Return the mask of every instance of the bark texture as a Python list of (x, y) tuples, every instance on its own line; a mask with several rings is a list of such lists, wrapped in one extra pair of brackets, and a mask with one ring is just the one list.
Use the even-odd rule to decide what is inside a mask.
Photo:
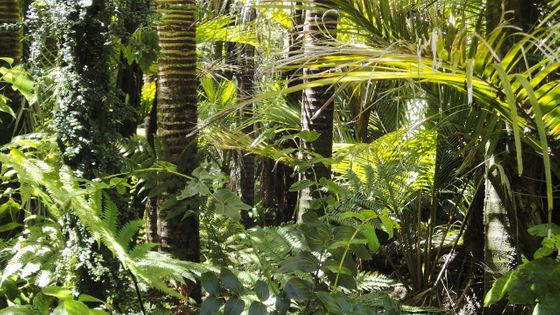
[[(21, 15), (18, 2), (17, 0), (0, 0), (0, 57), (8, 57), (14, 59), (14, 66), (21, 62), (22, 53), (21, 36), (21, 27), (17, 24), (21, 22)], [(15, 122), (12, 117), (4, 113), (0, 113), (0, 145), (8, 143), (14, 133)], [(0, 92), (11, 100), (9, 104), (16, 114), (20, 106), (22, 99), (19, 93), (15, 91), (10, 87), (6, 85), (0, 84)], [(8, 66), (4, 62), (0, 62), (0, 66)]]
[[(195, 24), (194, 16), (196, 7), (194, 0), (159, 0), (157, 4), (162, 15), (162, 19), (157, 31), (160, 39), (161, 56), (159, 60), (158, 71), (157, 116), (157, 137), (162, 144), (165, 154), (158, 157), (177, 165), (180, 172), (188, 174), (195, 168), (195, 156), (197, 152), (197, 134), (193, 132), (197, 123), (196, 90), (197, 85), (196, 76), (196, 55)], [(168, 190), (158, 201), (158, 232), (161, 248), (174, 254), (179, 258), (192, 261), (199, 261), (200, 249), (199, 222), (197, 213), (182, 219), (184, 213), (187, 209), (177, 209), (182, 203), (169, 207), (164, 205), (169, 198), (174, 198), (180, 186), (167, 182)], [(174, 182), (178, 179), (169, 179)]]
[[(302, 140), (302, 148), (311, 153), (305, 158), (310, 159), (320, 157), (329, 159), (332, 155), (333, 129), (334, 106), (332, 89), (327, 86), (304, 89), (301, 113), (301, 131), (315, 131), (321, 135), (314, 141), (308, 141)], [(331, 2), (327, 0), (310, 1), (310, 8), (306, 12), (304, 31), (306, 35), (304, 46), (305, 54), (311, 56), (321, 54), (321, 46), (327, 45), (328, 41), (335, 37), (335, 32), (337, 24), (337, 16), (335, 12), (326, 8)], [(302, 174), (302, 179), (317, 181), (322, 178), (330, 179), (330, 166), (320, 162), (316, 162)], [(305, 189), (300, 192), (299, 218), (309, 208), (311, 200), (318, 197), (312, 189)], [(304, 75), (310, 77), (316, 76), (327, 69), (320, 66), (304, 69)]]
[[(255, 49), (252, 45), (242, 44), (239, 50), (238, 62), (240, 70), (238, 74), (238, 99), (253, 97), (255, 89), (254, 85), (255, 69)], [(252, 154), (244, 154), (240, 151), (240, 186), (241, 200), (245, 203), (252, 206), (255, 204), (255, 156)], [(244, 23), (254, 21), (256, 14), (255, 9), (250, 7), (250, 2), (243, 10), (242, 15)], [(249, 104), (241, 113), (241, 120), (252, 117), (253, 104)], [(242, 211), (242, 218), (243, 224), (247, 227), (251, 227), (254, 223), (246, 211)], [(250, 134), (255, 130), (253, 124), (249, 124), (243, 128), (243, 133)]]

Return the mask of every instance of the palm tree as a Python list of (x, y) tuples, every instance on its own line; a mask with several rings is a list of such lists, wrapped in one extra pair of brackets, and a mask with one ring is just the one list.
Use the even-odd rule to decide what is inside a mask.
[[(497, 177), (479, 170), (483, 160), (497, 154), (507, 154), (509, 161), (520, 162), (523, 156), (516, 157), (513, 153), (521, 149), (521, 137), (524, 142), (523, 149), (530, 150), (532, 158), (538, 157), (542, 162), (540, 170), (550, 169), (550, 162), (546, 163), (547, 151), (546, 137), (536, 130), (546, 131), (550, 137), (558, 137), (557, 118), (557, 103), (544, 96), (560, 83), (548, 69), (554, 69), (558, 64), (557, 58), (538, 51), (530, 39), (520, 36), (513, 46), (505, 39), (503, 30), (497, 30), (484, 39), (478, 34), (472, 38), (464, 36), (484, 28), (484, 2), (474, 3), (457, 12), (450, 2), (435, 9), (423, 1), (378, 1), (372, 2), (341, 0), (334, 0), (335, 6), (344, 17), (339, 24), (339, 30), (351, 35), (355, 42), (347, 42), (345, 46), (334, 49), (325, 49), (314, 56), (303, 56), (290, 66), (295, 67), (312, 63), (317, 68), (326, 63), (339, 73), (324, 71), (299, 87), (328, 86), (338, 92), (337, 86), (384, 81), (408, 82), (411, 88), (401, 94), (417, 103), (424, 103), (430, 114), (422, 116), (427, 122), (422, 125), (436, 131), (437, 136), (433, 186), (428, 197), (419, 202), (417, 220), (428, 224), (427, 231), (419, 225), (418, 242), (423, 248), (417, 257), (409, 256), (408, 267), (414, 280), (413, 287), (419, 294), (417, 304), (433, 303), (426, 293), (441, 288), (433, 283), (438, 276), (438, 261), (443, 250), (432, 237), (442, 225), (444, 204), (463, 197), (459, 185), (469, 187), (467, 217), (464, 222), (481, 222), (485, 191), (489, 193), (485, 183), (500, 186), (500, 190), (486, 198), (486, 204), (505, 201), (500, 196), (509, 184), (495, 179), (506, 179), (515, 186), (521, 187), (507, 177), (516, 166), (507, 167), (503, 165), (488, 170), (493, 172), (504, 166), (507, 174)], [(544, 119), (532, 115), (527, 94), (515, 77), (516, 72), (522, 75), (529, 73), (532, 78), (529, 89), (536, 90), (539, 96), (536, 107), (543, 107)], [(484, 146), (499, 133), (503, 133), (498, 146)], [(550, 180), (544, 180), (544, 175), (536, 176), (531, 175), (533, 183), (545, 182), (552, 188)], [(463, 225), (471, 238), (478, 224)], [(516, 138), (508, 141), (509, 153), (499, 149), (505, 138)], [(530, 190), (542, 195), (544, 188)], [(484, 259), (478, 251), (479, 262), (473, 261), (473, 266)], [(506, 127), (513, 131), (510, 135), (503, 132)], [(537, 198), (533, 204), (540, 204), (544, 198)], [(455, 198), (448, 199), (448, 194), (455, 194)], [(504, 96), (512, 90), (513, 97)], [(419, 246), (408, 246), (412, 251)], [(454, 21), (461, 16), (461, 23)], [(543, 33), (535, 33), (538, 39)], [(450, 223), (455, 217), (449, 215)], [(531, 70), (526, 70), (526, 61)], [(524, 127), (527, 133), (520, 134)], [(455, 229), (451, 224), (446, 229)], [(464, 233), (462, 227), (457, 234)]]
[[(303, 93), (303, 99), (301, 109), (301, 131), (318, 132), (318, 138), (312, 142), (304, 138), (301, 143), (302, 148), (308, 152), (311, 165), (302, 174), (302, 179), (317, 181), (323, 178), (330, 179), (330, 166), (320, 161), (312, 161), (318, 157), (327, 159), (332, 156), (334, 105), (332, 90), (327, 86), (318, 86), (305, 89)], [(305, 19), (304, 32), (306, 36), (304, 43), (304, 50), (306, 55), (311, 57), (320, 52), (322, 47), (334, 39), (338, 19), (335, 11), (328, 9), (332, 2), (328, 0), (315, 0), (308, 3)], [(311, 200), (318, 195), (308, 187), (300, 192), (299, 200), (300, 206), (299, 217), (309, 208)], [(319, 64), (314, 67), (308, 67), (304, 69), (304, 76), (317, 76), (327, 69)]]
[[(19, 3), (17, 0), (0, 0), (0, 57), (6, 57), (14, 59), (14, 65), (20, 64), (22, 55), (21, 34), (21, 29), (19, 25), (21, 22), (21, 17)], [(11, 121), (13, 119), (8, 114), (0, 112), (0, 146), (10, 141), (11, 137), (14, 132), (14, 128), (15, 122)], [(4, 85), (0, 85), (0, 91), (11, 100), (10, 105), (15, 112), (17, 112), (22, 99), (19, 93)], [(5, 64), (1, 66), (7, 66)]]
[[(175, 164), (180, 172), (188, 174), (196, 167), (195, 158), (197, 151), (197, 134), (192, 130), (196, 130), (197, 120), (196, 91), (197, 87), (196, 70), (196, 54), (195, 21), (196, 2), (192, 0), (160, 0), (156, 2), (163, 18), (157, 28), (160, 40), (161, 56), (158, 63), (157, 120), (157, 137), (166, 151), (158, 157)], [(174, 254), (179, 258), (196, 262), (200, 261), (200, 250), (199, 219), (197, 213), (182, 219), (185, 209), (180, 208), (181, 203), (175, 203), (175, 206), (164, 208), (170, 198), (174, 198), (181, 183), (172, 184), (178, 180), (161, 179), (161, 183), (170, 182), (166, 193), (162, 195), (158, 201), (158, 231), (161, 248)], [(199, 291), (195, 288), (187, 294), (196, 299), (200, 298)], [(170, 213), (176, 214), (170, 218)]]

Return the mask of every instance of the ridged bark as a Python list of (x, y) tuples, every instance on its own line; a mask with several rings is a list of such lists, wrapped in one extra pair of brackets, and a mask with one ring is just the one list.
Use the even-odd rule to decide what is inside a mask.
[[(304, 89), (301, 113), (301, 127), (302, 131), (314, 131), (320, 134), (319, 138), (312, 142), (302, 140), (301, 144), (304, 149), (314, 154), (320, 155), (324, 158), (330, 158), (332, 154), (334, 105), (332, 89), (327, 86), (321, 86), (319, 87)], [(331, 3), (327, 0), (310, 1), (310, 8), (306, 12), (304, 31), (306, 37), (304, 46), (305, 54), (309, 56), (316, 55), (320, 50), (321, 46), (334, 37), (337, 24), (337, 16), (334, 11), (326, 9), (325, 6)], [(302, 174), (302, 179), (308, 179), (317, 181), (322, 178), (330, 178), (331, 171), (329, 166), (319, 162), (313, 164), (313, 166)], [(311, 200), (318, 197), (315, 192), (313, 192), (309, 189), (305, 189), (300, 192), (300, 198), (299, 217), (309, 208)], [(312, 76), (317, 75), (326, 69), (318, 67), (304, 69), (304, 76)]]
[[(157, 137), (163, 143), (166, 150), (165, 159), (172, 163), (177, 164), (179, 171), (188, 174), (194, 169), (195, 156), (197, 152), (197, 136), (194, 132), (197, 122), (196, 91), (197, 84), (196, 75), (196, 48), (194, 15), (196, 7), (194, 0), (159, 0), (157, 4), (162, 16), (161, 22), (157, 29), (159, 35), (161, 55), (158, 66), (157, 121)], [(178, 211), (182, 213), (184, 209), (176, 209), (177, 205), (166, 209), (160, 206), (169, 198), (173, 198), (180, 185), (172, 185), (165, 194), (161, 196), (158, 202), (158, 231), (161, 248), (171, 252), (181, 259), (196, 261), (200, 260), (200, 244), (198, 215), (194, 215), (181, 220), (182, 214), (168, 220), (168, 213)]]
[[(19, 5), (17, 0), (0, 0), (0, 57), (6, 57), (13, 58), (15, 65), (21, 62), (22, 55), (21, 34), (21, 27), (17, 24), (21, 22), (21, 15)], [(0, 145), (6, 144), (10, 141), (14, 131), (15, 123), (12, 117), (4, 113), (0, 113)], [(0, 84), (0, 93), (11, 99), (10, 105), (16, 114), (22, 99), (19, 93), (14, 91), (9, 87)], [(0, 61), (0, 66), (7, 66), (7, 65)]]

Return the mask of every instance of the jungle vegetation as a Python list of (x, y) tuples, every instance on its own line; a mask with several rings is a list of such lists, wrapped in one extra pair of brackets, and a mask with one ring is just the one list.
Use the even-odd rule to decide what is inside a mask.
[(557, 314), (560, 307), (560, 27), (560, 0), (37, 0), (0, 0), (0, 314)]

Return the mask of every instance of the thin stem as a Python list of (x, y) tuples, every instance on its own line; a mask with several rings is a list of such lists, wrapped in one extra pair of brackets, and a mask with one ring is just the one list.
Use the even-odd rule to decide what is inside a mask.
[(128, 272), (133, 282), (135, 289), (142, 314), (145, 315), (147, 314), (143, 304), (143, 302), (141, 294), (136, 277), (134, 275), (129, 269), (126, 269)]

